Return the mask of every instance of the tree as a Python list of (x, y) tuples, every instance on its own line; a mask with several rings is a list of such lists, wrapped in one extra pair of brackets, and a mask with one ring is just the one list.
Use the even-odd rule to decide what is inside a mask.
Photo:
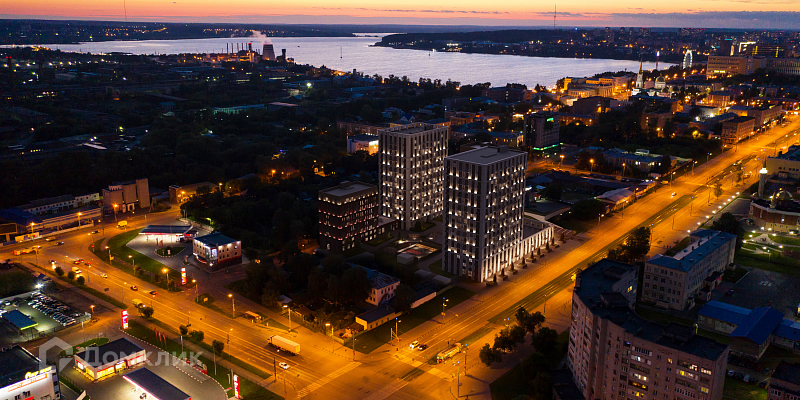
[(396, 312), (401, 313), (410, 310), (413, 303), (416, 299), (416, 292), (410, 286), (401, 283), (396, 287), (394, 297), (395, 308)]
[(548, 399), (552, 397), (553, 389), (552, 390), (553, 384), (552, 380), (550, 376), (546, 371), (538, 372), (531, 385), (532, 387), (532, 393), (536, 399)]
[(76, 275), (74, 271), (70, 271), (67, 273), (67, 277), (70, 281), (75, 279)]
[(580, 200), (572, 206), (571, 215), (575, 218), (581, 220), (587, 220), (597, 218), (598, 216), (606, 211), (606, 207), (601, 201), (594, 199)]
[(737, 235), (736, 248), (737, 250), (741, 248), (742, 244), (743, 237), (744, 231), (741, 226), (739, 222), (734, 215), (729, 212), (724, 212), (712, 225), (712, 229), (732, 234)]
[(152, 317), (154, 313), (154, 308), (150, 306), (140, 307), (139, 311), (142, 316), (148, 319)]
[(714, 186), (714, 196), (718, 198), (720, 196), (723, 194), (723, 190), (722, 187), (721, 182), (717, 182)]
[(534, 313), (532, 314), (527, 311), (524, 307), (520, 307), (515, 314), (515, 317), (517, 321), (517, 324), (523, 327), (527, 333), (535, 334), (537, 330), (545, 321), (545, 317), (539, 312)]
[(204, 332), (202, 331), (197, 330), (193, 330), (189, 333), (189, 337), (193, 340), (197, 342), (202, 342), (204, 338)]
[(269, 282), (263, 290), (260, 298), (261, 304), (265, 307), (275, 307), (280, 297), (280, 292), (275, 288), (275, 284), (273, 282)]
[(555, 349), (557, 341), (558, 336), (558, 332), (553, 329), (546, 327), (541, 327), (532, 338), (532, 344), (535, 349), (543, 353), (548, 353)]
[(500, 352), (494, 349), (487, 343), (479, 350), (479, 357), (480, 361), (484, 363), (486, 366), (490, 366), (493, 363), (498, 362), (502, 362), (502, 356)]
[(225, 347), (225, 343), (219, 340), (213, 340), (212, 343), (212, 348), (216, 355), (217, 354), (222, 354)]
[(512, 334), (512, 327), (504, 327), (495, 337), (493, 349), (498, 350), (505, 352), (511, 352), (515, 348), (518, 343), (516, 333)]
[(82, 276), (78, 276), (76, 279), (76, 283), (81, 286), (85, 284), (85, 278)]
[(55, 272), (59, 278), (64, 276), (64, 271), (62, 267), (58, 266), (55, 268)]
[(633, 230), (629, 236), (627, 242), (631, 259), (635, 261), (640, 259), (647, 255), (650, 249), (651, 235), (650, 227), (640, 227)]
[(187, 326), (185, 325), (180, 325), (179, 328), (179, 332), (181, 336), (187, 336), (189, 332), (189, 330)]

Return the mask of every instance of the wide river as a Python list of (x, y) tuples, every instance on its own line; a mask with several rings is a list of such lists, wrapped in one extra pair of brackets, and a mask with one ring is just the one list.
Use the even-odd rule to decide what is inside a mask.
[[(414, 81), (421, 77), (445, 81), (449, 79), (466, 84), (489, 82), (495, 86), (521, 82), (531, 88), (537, 84), (552, 86), (557, 80), (566, 76), (590, 76), (602, 72), (626, 70), (636, 72), (639, 66), (637, 61), (598, 59), (547, 58), (500, 55), (455, 53), (371, 47), (381, 39), (374, 37), (336, 38), (277, 38), (271, 38), (276, 55), (280, 55), (281, 49), (287, 49), (287, 56), (300, 63), (346, 71), (358, 70), (367, 74), (405, 76)], [(90, 42), (72, 45), (42, 45), (51, 48), (69, 51), (99, 53), (122, 52), (137, 54), (167, 54), (225, 52), (226, 43), (243, 46), (252, 41), (254, 50), (261, 51), (263, 38), (218, 38), (211, 39), (126, 41)], [(644, 69), (654, 69), (654, 63), (644, 63)], [(670, 64), (660, 63), (659, 69), (669, 68)]]

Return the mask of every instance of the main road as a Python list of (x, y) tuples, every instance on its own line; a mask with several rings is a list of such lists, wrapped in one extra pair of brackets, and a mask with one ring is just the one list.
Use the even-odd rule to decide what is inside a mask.
[[(231, 340), (226, 347), (230, 353), (271, 373), (273, 361), (285, 361), (291, 365), (287, 376), (289, 384), (288, 398), (414, 398), (445, 398), (450, 396), (450, 377), (455, 368), (448, 364), (433, 366), (419, 361), (419, 353), (386, 345), (367, 355), (356, 354), (356, 362), (352, 361), (352, 353), (332, 344), (329, 338), (300, 328), (293, 338), (301, 344), (302, 352), (297, 356), (284, 356), (267, 347), (265, 340), (276, 332), (258, 328), (242, 319), (235, 319), (194, 303), (194, 292), (165, 293), (150, 283), (122, 272), (102, 262), (87, 249), (98, 236), (80, 232), (59, 237), (66, 245), (56, 246), (44, 241), (40, 254), (14, 258), (42, 265), (53, 259), (70, 267), (69, 260), (82, 258), (91, 262), (93, 267), (87, 268), (88, 285), (101, 291), (107, 288), (110, 295), (129, 303), (133, 296), (151, 302), (156, 310), (156, 318), (171, 326), (192, 323), (192, 329), (203, 330), (208, 339)], [(513, 284), (484, 290), (476, 296), (450, 310), (450, 318), (445, 324), (431, 320), (416, 329), (401, 335), (406, 343), (416, 340), (429, 344), (431, 353), (486, 326), (496, 327), (520, 306), (533, 309), (541, 304), (545, 295), (552, 296), (569, 286), (576, 271), (603, 257), (609, 248), (616, 246), (629, 231), (639, 226), (653, 226), (659, 236), (666, 225), (672, 225), (673, 214), (679, 219), (678, 226), (684, 226), (702, 218), (695, 210), (707, 205), (709, 184), (736, 161), (747, 158), (761, 157), (774, 148), (774, 140), (784, 136), (784, 145), (799, 124), (795, 122), (786, 128), (776, 128), (727, 151), (628, 207), (625, 212), (606, 219), (588, 233), (589, 239), (579, 246), (570, 241), (560, 257), (543, 264), (538, 263), (512, 277)], [(169, 211), (162, 214), (152, 214), (148, 217), (151, 224), (168, 223), (176, 218), (177, 212)], [(213, 289), (221, 294), (220, 280), (197, 274), (205, 291)], [(159, 295), (153, 298), (143, 294), (150, 290), (159, 290)], [(478, 362), (475, 350), (470, 352), (471, 362)], [(139, 292), (130, 291), (130, 285), (138, 285)], [(271, 389), (282, 395), (282, 385)], [(112, 222), (103, 231), (115, 230)], [(338, 348), (334, 356), (327, 347)], [(727, 191), (732, 193), (735, 188), (727, 184)]]

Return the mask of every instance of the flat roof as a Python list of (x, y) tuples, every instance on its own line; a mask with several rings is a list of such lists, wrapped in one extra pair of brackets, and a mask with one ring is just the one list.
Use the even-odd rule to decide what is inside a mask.
[(686, 272), (693, 268), (719, 247), (735, 239), (736, 235), (724, 232), (700, 229), (692, 233), (691, 236), (700, 239), (690, 243), (687, 247), (671, 257), (663, 254), (658, 254), (645, 263)]
[(40, 368), (40, 361), (28, 351), (17, 345), (16, 345), (7, 350), (0, 352), (0, 387), (4, 387), (17, 382), (24, 378), (25, 372), (38, 371)]
[(772, 378), (775, 379), (795, 384), (800, 384), (800, 364), (789, 363), (785, 361), (781, 361), (776, 368), (772, 375)]
[(382, 129), (379, 130), (379, 133), (386, 132), (386, 133), (392, 133), (413, 134), (435, 130), (444, 129), (447, 128), (439, 125), (425, 123), (418, 122)]
[(141, 230), (139, 234), (159, 235), (174, 234), (184, 234), (188, 232), (192, 229), (192, 225), (149, 225)]
[(323, 190), (318, 191), (332, 196), (340, 197), (354, 194), (361, 191), (377, 188), (375, 187), (377, 186), (357, 181), (352, 182), (348, 182)]
[(21, 330), (35, 327), (39, 324), (35, 322), (30, 318), (18, 310), (14, 310), (3, 314), (2, 317), (8, 321), (16, 327), (16, 328)]
[(126, 374), (122, 377), (138, 388), (146, 392), (158, 400), (191, 400), (190, 396), (151, 371), (146, 368), (140, 368)]
[(507, 148), (503, 151), (498, 147), (482, 147), (449, 156), (446, 159), (464, 162), (486, 165), (509, 159), (517, 156), (527, 154), (524, 152)]
[(95, 368), (112, 363), (115, 363), (129, 356), (145, 350), (125, 337), (124, 337), (96, 347), (90, 347), (80, 353), (75, 355), (91, 367)]
[(220, 246), (232, 243), (239, 242), (226, 236), (220, 233), (214, 233), (207, 235), (198, 237), (193, 240), (198, 241), (208, 246)]

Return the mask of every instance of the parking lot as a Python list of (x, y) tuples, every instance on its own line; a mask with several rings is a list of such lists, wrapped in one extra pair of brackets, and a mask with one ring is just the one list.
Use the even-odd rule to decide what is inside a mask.
[(73, 308), (47, 295), (37, 292), (31, 296), (10, 301), (3, 301), (0, 305), (0, 315), (17, 310), (35, 322), (37, 325), (20, 333), (11, 323), (4, 319), (0, 319), (4, 333), (5, 342), (15, 342), (35, 338), (43, 334), (51, 333), (70, 326), (77, 324), (82, 320), (89, 319), (89, 315)]
[(783, 313), (785, 317), (796, 319), (796, 314), (800, 298), (800, 279), (793, 276), (771, 271), (762, 270), (755, 268), (748, 268), (748, 273), (735, 284), (724, 282), (712, 293), (712, 299), (750, 309), (767, 306), (774, 308)]

